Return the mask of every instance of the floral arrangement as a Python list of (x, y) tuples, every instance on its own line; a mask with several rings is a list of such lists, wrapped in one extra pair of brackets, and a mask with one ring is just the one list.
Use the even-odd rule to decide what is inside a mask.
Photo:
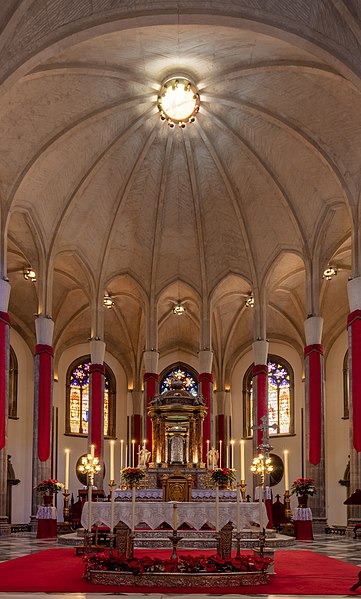
[(135, 468), (127, 467), (123, 469), (122, 469), (120, 473), (122, 478), (126, 481), (127, 484), (134, 484), (139, 483), (142, 478), (144, 478), (145, 474), (144, 470), (139, 468)]
[(231, 485), (235, 480), (235, 470), (228, 468), (217, 468), (211, 472), (210, 478), (213, 483), (220, 485)]
[(295, 494), (298, 496), (308, 496), (308, 495), (312, 496), (316, 494), (316, 489), (314, 485), (314, 479), (310, 478), (299, 478), (294, 480), (291, 486), (291, 495)]
[(42, 481), (35, 486), (35, 490), (44, 495), (48, 495), (59, 492), (64, 488), (64, 484), (55, 479), (48, 479)]
[(180, 555), (176, 560), (167, 559), (151, 558), (147, 556), (140, 558), (127, 558), (123, 555), (119, 555), (109, 551), (105, 551), (101, 553), (95, 553), (84, 555), (83, 559), (85, 566), (85, 578), (89, 578), (91, 570), (130, 572), (134, 575), (139, 575), (152, 572), (163, 573), (177, 573), (181, 572), (186, 573), (209, 573), (232, 572), (261, 572), (266, 571), (272, 560), (269, 558), (252, 555), (242, 555), (231, 558), (224, 559), (217, 555), (207, 556)]

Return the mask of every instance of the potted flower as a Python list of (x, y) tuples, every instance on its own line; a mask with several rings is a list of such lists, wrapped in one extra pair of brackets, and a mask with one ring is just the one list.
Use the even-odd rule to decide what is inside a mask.
[(122, 478), (123, 478), (129, 488), (130, 488), (134, 485), (138, 484), (142, 478), (144, 478), (145, 474), (144, 470), (139, 468), (125, 467), (127, 468), (122, 469), (120, 473)]
[(54, 493), (60, 492), (64, 488), (64, 484), (60, 482), (56, 479), (47, 479), (40, 482), (34, 487), (36, 491), (40, 493), (43, 497), (44, 505), (51, 505), (53, 500)]
[(316, 494), (316, 489), (314, 485), (314, 479), (310, 478), (299, 478), (294, 480), (291, 486), (291, 495), (295, 494), (298, 498), (299, 507), (307, 507), (307, 502), (308, 496), (312, 496)]
[(226, 488), (230, 486), (234, 483), (235, 479), (235, 470), (228, 468), (215, 468), (211, 473), (210, 478), (212, 482), (217, 485), (221, 488)]

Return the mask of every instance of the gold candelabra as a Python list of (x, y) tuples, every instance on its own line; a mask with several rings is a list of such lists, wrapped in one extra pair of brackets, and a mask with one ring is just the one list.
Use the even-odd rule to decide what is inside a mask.
[(94, 445), (91, 445), (91, 452), (82, 458), (82, 462), (78, 467), (79, 472), (87, 474), (88, 488), (88, 534), (91, 534), (92, 518), (92, 511), (91, 507), (92, 503), (92, 488), (94, 484), (94, 475), (99, 473), (102, 468), (100, 463), (99, 458), (94, 455)]

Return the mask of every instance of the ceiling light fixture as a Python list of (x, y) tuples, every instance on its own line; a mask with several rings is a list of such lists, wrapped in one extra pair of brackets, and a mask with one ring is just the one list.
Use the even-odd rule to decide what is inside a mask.
[(103, 300), (104, 307), (108, 308), (106, 309), (111, 309), (114, 304), (114, 303), (110, 295), (106, 292), (105, 292)]
[(174, 314), (180, 316), (178, 315), (183, 315), (185, 311), (186, 310), (184, 306), (179, 303), (178, 304), (174, 306), (173, 311)]
[(251, 294), (246, 298), (245, 302), (245, 306), (253, 308), (254, 306), (254, 299), (253, 294)]
[(172, 129), (177, 125), (181, 128), (185, 127), (187, 123), (193, 123), (200, 106), (200, 98), (196, 87), (186, 77), (172, 77), (164, 82), (161, 87), (158, 98), (158, 108), (160, 112), (160, 117), (162, 121), (167, 122)]
[(324, 271), (323, 274), (322, 278), (323, 278), (329, 281), (335, 276), (337, 275), (338, 270), (336, 267), (332, 266), (329, 265)]
[(36, 274), (34, 270), (30, 267), (23, 269), (23, 275), (25, 279), (25, 280), (29, 280), (33, 282), (34, 284), (36, 281)]

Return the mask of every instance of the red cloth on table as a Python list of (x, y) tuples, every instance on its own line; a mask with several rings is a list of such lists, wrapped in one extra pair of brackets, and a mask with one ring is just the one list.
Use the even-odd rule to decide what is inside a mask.
[(295, 531), (296, 539), (299, 540), (313, 540), (313, 536), (312, 521), (310, 520), (294, 520)]
[(38, 539), (44, 539), (57, 538), (57, 520), (51, 519), (38, 519), (37, 536)]

